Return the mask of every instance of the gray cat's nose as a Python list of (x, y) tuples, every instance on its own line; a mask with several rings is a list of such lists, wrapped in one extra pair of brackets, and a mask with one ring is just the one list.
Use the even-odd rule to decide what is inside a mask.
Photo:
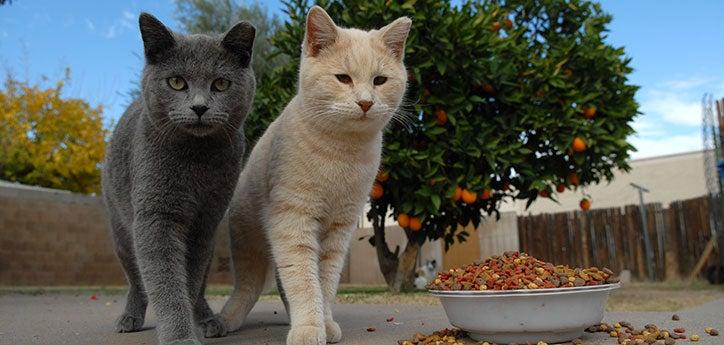
[(196, 115), (200, 117), (209, 109), (207, 106), (201, 105), (195, 105), (190, 107), (196, 114)]

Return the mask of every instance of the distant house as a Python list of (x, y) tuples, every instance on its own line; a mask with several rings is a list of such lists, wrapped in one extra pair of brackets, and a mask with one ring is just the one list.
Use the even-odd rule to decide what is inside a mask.
[(555, 195), (559, 203), (549, 199), (545, 200), (539, 198), (529, 209), (525, 211), (525, 202), (510, 203), (503, 206), (500, 211), (513, 211), (520, 215), (527, 214), (552, 213), (579, 209), (579, 203), (583, 195), (583, 190), (592, 197), (592, 208), (608, 208), (639, 203), (638, 191), (629, 184), (633, 183), (647, 188), (650, 192), (644, 194), (645, 203), (662, 203), (665, 208), (672, 201), (695, 198), (707, 194), (704, 170), (704, 151), (689, 152), (634, 160), (630, 161), (631, 171), (627, 173), (616, 171), (611, 182), (590, 186), (578, 191), (567, 190), (563, 193)]

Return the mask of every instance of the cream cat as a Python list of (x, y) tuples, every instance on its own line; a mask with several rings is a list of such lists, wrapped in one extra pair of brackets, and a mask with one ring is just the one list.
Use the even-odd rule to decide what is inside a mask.
[(315, 6), (308, 13), (299, 77), (298, 93), (256, 144), (242, 173), (230, 206), (230, 231), (235, 277), (235, 290), (221, 313), (230, 331), (239, 328), (262, 291), (268, 266), (272, 257), (288, 301), (291, 329), (286, 339), (289, 345), (322, 344), (341, 340), (341, 330), (333, 318), (331, 310), (352, 233), (366, 201), (380, 164), (383, 130), (400, 105), (406, 88), (407, 76), (403, 61), (405, 43), (412, 21), (403, 17), (378, 30), (367, 31), (339, 28), (322, 8)]

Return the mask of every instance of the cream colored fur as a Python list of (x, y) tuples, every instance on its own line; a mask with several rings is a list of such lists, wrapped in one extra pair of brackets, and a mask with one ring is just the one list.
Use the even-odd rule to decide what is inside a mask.
[[(315, 6), (308, 15), (300, 69), (298, 93), (260, 139), (253, 150), (240, 179), (230, 206), (230, 231), (236, 289), (221, 313), (230, 330), (239, 328), (261, 293), (269, 264), (273, 264), (277, 269), (289, 303), (291, 326), (287, 339), (287, 345), (314, 345), (340, 341), (341, 327), (334, 321), (330, 306), (334, 301), (341, 271), (353, 232), (379, 167), (382, 144), (382, 131), (399, 107), (405, 91), (407, 76), (403, 61), (404, 46), (411, 23), (408, 18), (400, 18), (380, 30), (366, 31), (338, 28), (324, 10)], [(351, 76), (352, 84), (339, 81), (336, 74), (345, 74)], [(374, 104), (365, 113), (359, 102), (370, 101)], [(374, 85), (374, 77), (387, 76), (386, 83)]]

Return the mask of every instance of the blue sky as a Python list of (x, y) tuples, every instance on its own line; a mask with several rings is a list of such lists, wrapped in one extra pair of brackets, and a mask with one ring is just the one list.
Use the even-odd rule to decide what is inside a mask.
[[(631, 76), (632, 82), (642, 87), (637, 96), (644, 114), (633, 123), (638, 134), (629, 139), (640, 150), (632, 156), (639, 158), (694, 150), (701, 147), (701, 97), (706, 91), (724, 98), (724, 1), (707, 1), (639, 0), (635, 1), (607, 0), (602, 2), (603, 8), (614, 16), (608, 41), (617, 46), (625, 46), (627, 54), (632, 57), (635, 71)], [(148, 11), (173, 28), (178, 30), (179, 24), (174, 17), (174, 4), (172, 0), (152, 1), (96, 1), (14, 0), (12, 4), (0, 7), (0, 66), (22, 80), (40, 81), (43, 75), (54, 81), (61, 77), (66, 66), (72, 70), (72, 78), (65, 95), (85, 99), (95, 105), (102, 104), (108, 119), (118, 119), (129, 100), (127, 94), (136, 79), (142, 65), (142, 47), (137, 28), (137, 16), (142, 11)], [(282, 15), (280, 0), (261, 1), (276, 13)]]

